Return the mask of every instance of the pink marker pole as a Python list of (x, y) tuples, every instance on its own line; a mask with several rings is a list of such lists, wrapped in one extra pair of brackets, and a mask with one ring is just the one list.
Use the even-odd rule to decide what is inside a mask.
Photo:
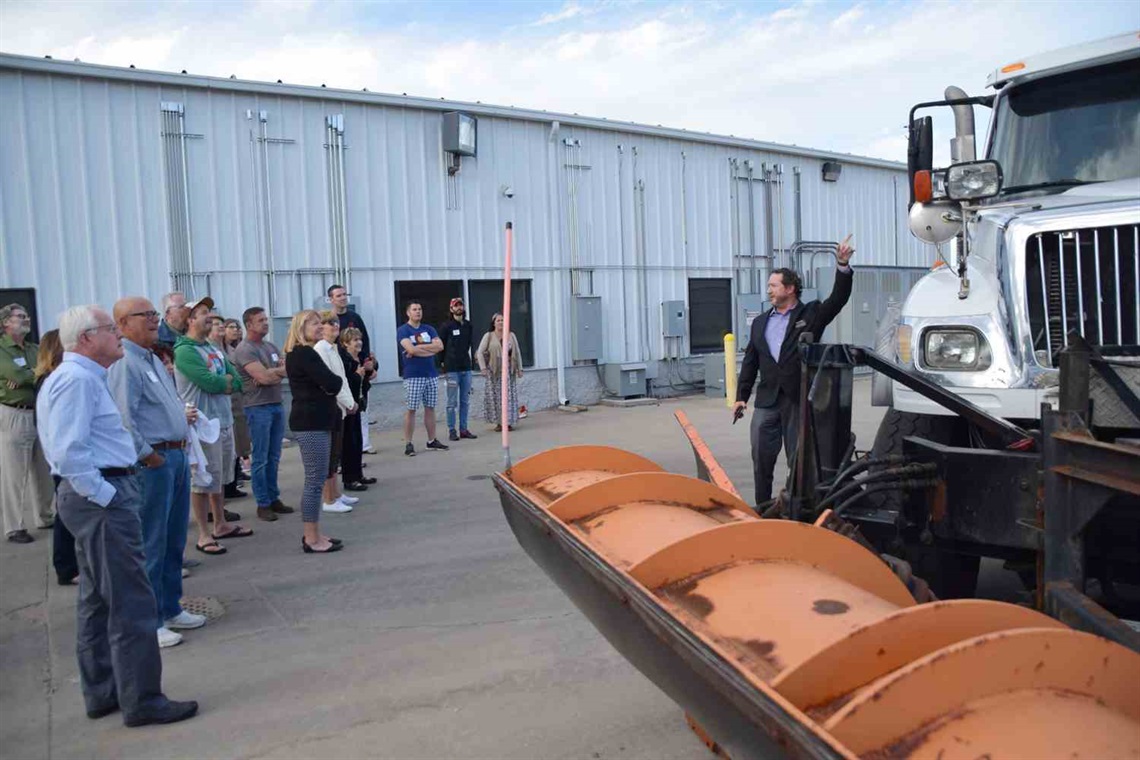
[(500, 389), (501, 425), (504, 471), (511, 469), (511, 461), (509, 443), (509, 426), (510, 410), (508, 406), (509, 396), (508, 390), (509, 384), (511, 336), (510, 320), (511, 290), (511, 266), (513, 242), (513, 224), (507, 221), (505, 230), (506, 246), (504, 274), (503, 301), (503, 342), (501, 354), (501, 378)]

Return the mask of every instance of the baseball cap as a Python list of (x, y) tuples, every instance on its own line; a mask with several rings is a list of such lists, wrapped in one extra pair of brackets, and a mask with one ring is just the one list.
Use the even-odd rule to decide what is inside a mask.
[(186, 308), (191, 312), (199, 306), (202, 305), (206, 305), (209, 309), (213, 309), (215, 305), (214, 301), (209, 296), (205, 296), (194, 301), (186, 303)]
[(449, 307), (453, 307), (458, 304), (461, 305), (465, 305), (463, 299), (459, 297), (451, 299)]

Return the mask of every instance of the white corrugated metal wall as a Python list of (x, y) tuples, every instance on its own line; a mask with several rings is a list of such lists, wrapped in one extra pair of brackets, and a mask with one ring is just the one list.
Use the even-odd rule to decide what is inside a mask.
[[(176, 176), (164, 164), (163, 107), (182, 106), (193, 289), (210, 292), (224, 314), (235, 315), (251, 304), (267, 305), (272, 281), (278, 316), (312, 305), (336, 275), (331, 230), (334, 219), (328, 188), (325, 117), (343, 114), (345, 141), (345, 197), (351, 288), (378, 346), (394, 345), (394, 280), (489, 279), (501, 273), (503, 223), (515, 222), (517, 277), (533, 279), (536, 367), (556, 366), (555, 298), (562, 297), (564, 321), (570, 319), (570, 290), (603, 298), (604, 361), (662, 358), (660, 302), (686, 299), (688, 277), (737, 277), (736, 292), (749, 292), (753, 261), (765, 270), (770, 253), (783, 265), (795, 238), (795, 173), (801, 172), (802, 239), (835, 241), (851, 230), (858, 244), (857, 263), (921, 265), (928, 256), (905, 229), (905, 172), (894, 164), (845, 156), (839, 182), (822, 182), (820, 157), (732, 140), (655, 134), (629, 127), (560, 123), (557, 115), (481, 113), (478, 124), (479, 151), (449, 180), (441, 144), (441, 113), (449, 104), (392, 103), (393, 98), (313, 89), (213, 80), (0, 56), (0, 210), (0, 275), (3, 287), (35, 287), (44, 327), (67, 305), (92, 301), (108, 305), (123, 294), (145, 293), (155, 301), (170, 288), (172, 251), (179, 235), (167, 193)], [(378, 350), (386, 380), (396, 379), (395, 366)], [(570, 364), (570, 329), (562, 330), (566, 363)]]

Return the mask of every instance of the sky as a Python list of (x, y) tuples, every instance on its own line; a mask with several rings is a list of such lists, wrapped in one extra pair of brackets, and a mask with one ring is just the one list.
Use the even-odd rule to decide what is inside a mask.
[(994, 69), (1028, 55), (1140, 29), (1140, 3), (1111, 0), (948, 2), (827, 2), (822, 0), (658, 2), (632, 0), (351, 2), (304, 0), (113, 2), (54, 0), (0, 2), (0, 51), (69, 60), (225, 77), (314, 85), (509, 105), (703, 131), (901, 161), (905, 160), (904, 124), (911, 104), (940, 98), (946, 85), (957, 84), (971, 94), (983, 94), (986, 76)]

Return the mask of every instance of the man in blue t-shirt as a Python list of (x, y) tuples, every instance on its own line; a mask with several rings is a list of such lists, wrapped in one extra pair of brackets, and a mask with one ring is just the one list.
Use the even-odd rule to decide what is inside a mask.
[(422, 324), (422, 304), (413, 300), (406, 304), (405, 311), (408, 321), (397, 329), (397, 339), (403, 360), (403, 379), (407, 408), (404, 419), (405, 456), (415, 456), (415, 450), (412, 441), (415, 423), (415, 414), (422, 402), (424, 409), (424, 422), (428, 437), (427, 449), (448, 450), (449, 447), (439, 442), (436, 436), (436, 423), (434, 409), (438, 399), (437, 371), (435, 366), (434, 355), (443, 351), (443, 345), (435, 329), (431, 325)]

